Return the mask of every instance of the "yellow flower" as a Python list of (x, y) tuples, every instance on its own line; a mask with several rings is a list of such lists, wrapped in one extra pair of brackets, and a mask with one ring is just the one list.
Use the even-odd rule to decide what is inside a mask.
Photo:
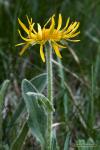
[[(18, 31), (20, 36), (23, 40), (25, 42), (15, 45), (17, 46), (24, 45), (20, 53), (21, 56), (30, 45), (40, 44), (40, 54), (43, 61), (44, 63), (45, 61), (45, 56), (43, 51), (43, 47), (46, 42), (49, 41), (50, 41), (53, 48), (56, 54), (59, 58), (63, 58), (62, 57), (60, 53), (59, 48), (65, 48), (65, 46), (61, 45), (61, 40), (65, 40), (75, 42), (81, 41), (79, 40), (72, 39), (79, 34), (80, 34), (80, 31), (76, 32), (79, 27), (80, 23), (75, 21), (76, 22), (73, 22), (69, 25), (70, 18), (68, 18), (66, 23), (65, 27), (61, 29), (62, 23), (62, 17), (60, 13), (59, 16), (58, 21), (58, 25), (59, 26), (55, 27), (55, 21), (54, 19), (55, 15), (52, 16), (46, 23), (42, 29), (39, 23), (37, 23), (37, 32), (34, 28), (35, 23), (32, 21), (32, 17), (30, 20), (27, 15), (27, 18), (29, 26), (28, 28), (23, 24), (19, 18), (18, 17), (18, 21), (23, 30), (26, 32), (27, 36), (25, 37), (23, 37), (19, 29)], [(49, 27), (47, 27), (47, 26), (49, 22), (51, 22)]]

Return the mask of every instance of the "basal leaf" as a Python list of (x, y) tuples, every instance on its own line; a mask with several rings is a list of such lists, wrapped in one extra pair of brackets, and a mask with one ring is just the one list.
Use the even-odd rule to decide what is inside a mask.
[(26, 121), (23, 126), (18, 135), (14, 141), (11, 147), (11, 150), (20, 150), (22, 147), (26, 136), (28, 131), (28, 128), (27, 121)]
[[(44, 74), (40, 74), (40, 75), (35, 77), (30, 80), (31, 82), (34, 86), (34, 91), (31, 92), (36, 92), (37, 91), (42, 92), (46, 86), (46, 73), (42, 73)], [(23, 99), (21, 97), (20, 102), (18, 105), (16, 110), (15, 111), (13, 116), (12, 117), (9, 127), (12, 127), (13, 125), (17, 120), (24, 109), (25, 107), (25, 103)]]
[(22, 93), (25, 103), (27, 111), (29, 116), (28, 123), (30, 130), (31, 128), (32, 133), (41, 144), (44, 145), (45, 141), (45, 137), (47, 125), (47, 114), (46, 109), (42, 106), (44, 105), (40, 105), (39, 100), (37, 100), (37, 96), (33, 94), (30, 94), (32, 95), (26, 93), (30, 92), (34, 92), (36, 93), (37, 91), (33, 85), (32, 84), (32, 83), (25, 79), (22, 82)]

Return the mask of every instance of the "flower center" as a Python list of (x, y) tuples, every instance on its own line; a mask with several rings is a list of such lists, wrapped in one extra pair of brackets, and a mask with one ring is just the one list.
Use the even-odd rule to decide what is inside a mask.
[(41, 42), (45, 42), (49, 40), (54, 41), (52, 40), (56, 41), (59, 41), (61, 39), (62, 35), (63, 34), (59, 31), (55, 29), (54, 30), (50, 32), (50, 30), (48, 29), (42, 29), (40, 33), (39, 31), (37, 34), (37, 39)]

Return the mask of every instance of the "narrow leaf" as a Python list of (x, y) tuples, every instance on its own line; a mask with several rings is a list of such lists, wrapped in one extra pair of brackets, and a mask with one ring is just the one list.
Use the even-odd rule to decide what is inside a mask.
[(53, 129), (52, 134), (52, 146), (51, 150), (60, 150), (58, 144), (57, 140), (56, 133), (55, 129)]
[(7, 89), (10, 82), (9, 80), (5, 80), (2, 85), (0, 92), (0, 143), (2, 140), (2, 124), (3, 120), (2, 115), (2, 111), (3, 107), (4, 99), (6, 92)]
[(66, 137), (65, 143), (64, 146), (64, 150), (69, 150), (69, 146), (70, 138), (70, 133), (68, 133)]
[(17, 137), (14, 141), (11, 147), (11, 150), (21, 150), (22, 147), (26, 136), (28, 131), (28, 128), (27, 121), (26, 121), (23, 126), (21, 130), (20, 131), (20, 132)]

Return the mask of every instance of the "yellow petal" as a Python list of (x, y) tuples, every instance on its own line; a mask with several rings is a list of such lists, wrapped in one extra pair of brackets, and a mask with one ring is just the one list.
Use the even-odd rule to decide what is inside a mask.
[(43, 28), (45, 28), (51, 20), (53, 16), (54, 18), (55, 15), (52, 16), (52, 17), (48, 19)]
[(31, 22), (32, 25), (32, 17), (30, 22)]
[(50, 21), (51, 19), (50, 17), (45, 24), (43, 28), (45, 28)]
[(18, 30), (20, 37), (25, 41), (32, 41), (34, 39), (29, 39), (22, 36), (20, 30)]
[[(29, 17), (26, 15), (29, 26), (29, 30), (31, 31), (34, 30), (35, 31), (33, 28), (33, 27), (35, 23), (32, 22), (32, 17), (29, 21)], [(34, 31), (34, 33), (35, 33), (35, 32)]]
[(38, 26), (38, 32), (41, 32), (41, 27), (39, 23), (37, 24)]
[(59, 48), (66, 48), (66, 46), (61, 45), (57, 43), (56, 43)]
[(69, 33), (64, 36), (65, 39), (68, 39), (69, 37), (69, 39), (74, 37), (78, 35), (79, 33), (80, 35), (80, 31), (75, 33), (71, 32)]
[(29, 27), (30, 31), (32, 31), (35, 23), (32, 23)]
[(56, 43), (58, 42), (52, 41), (53, 43), (54, 44), (60, 48), (66, 48), (66, 46)]
[(75, 22), (71, 24), (65, 32), (66, 34), (73, 30), (77, 24), (77, 22)]
[(39, 39), (43, 40), (42, 39), (42, 30), (40, 24), (38, 22), (37, 27), (38, 25), (38, 31)]
[(31, 25), (31, 21), (30, 21), (28, 16), (26, 15), (29, 26)]
[(27, 34), (29, 34), (29, 31), (26, 26), (22, 23), (20, 19), (18, 17), (18, 21), (20, 25)]
[(40, 24), (38, 22), (37, 26), (38, 24), (38, 32), (42, 37), (42, 30)]
[(43, 50), (43, 45), (41, 43), (40, 48), (40, 55), (43, 61), (44, 63), (45, 61), (45, 56)]
[(67, 41), (75, 42), (79, 42), (81, 40), (75, 40), (67, 39)]
[(54, 43), (52, 43), (52, 45), (55, 51), (56, 55), (60, 58), (62, 58), (62, 57), (59, 50), (58, 46)]
[(57, 30), (59, 30), (61, 28), (62, 24), (62, 18), (61, 14), (59, 14), (58, 25)]
[(37, 34), (37, 33), (33, 27), (32, 31), (36, 34)]
[(72, 38), (80, 34), (80, 30), (79, 32), (77, 32), (71, 35), (71, 39)]
[(66, 24), (66, 26), (61, 30), (63, 31), (67, 28), (69, 24), (70, 18), (68, 18)]
[(21, 56), (29, 46), (29, 43), (27, 43), (22, 49), (20, 53), (18, 54)]
[(54, 30), (55, 25), (54, 14), (51, 19), (51, 25), (49, 31), (49, 33), (52, 33)]
[(20, 43), (15, 45), (16, 47), (19, 46), (26, 44), (24, 43)]
[(71, 32), (71, 33), (75, 33), (75, 31), (79, 28), (80, 22), (77, 22), (77, 24)]

